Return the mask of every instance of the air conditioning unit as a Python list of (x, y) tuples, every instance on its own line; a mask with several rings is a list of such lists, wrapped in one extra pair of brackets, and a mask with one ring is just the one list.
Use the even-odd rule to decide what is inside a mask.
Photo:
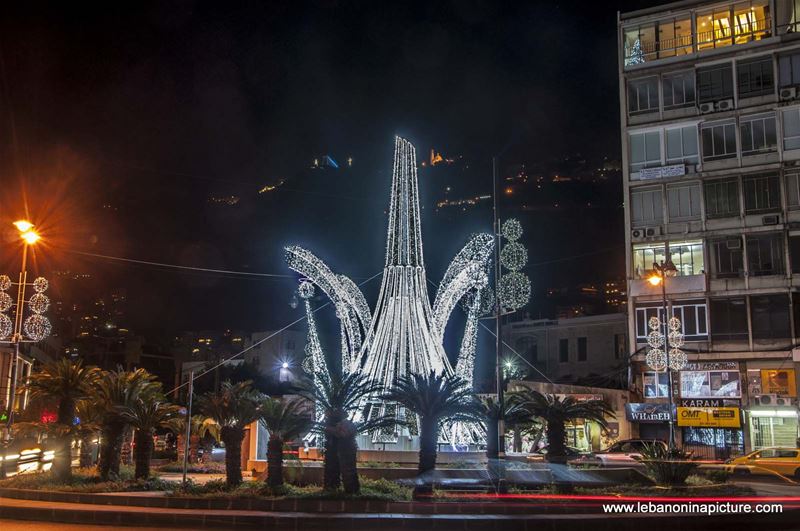
[(792, 401), (791, 398), (781, 397), (777, 397), (775, 400), (775, 405), (780, 406), (787, 406), (792, 405)]
[(644, 228), (632, 229), (631, 234), (631, 239), (634, 241), (639, 241), (655, 237), (661, 235), (661, 227), (646, 227)]
[(726, 240), (726, 248), (729, 250), (738, 250), (742, 248), (742, 242), (740, 238), (735, 238), (737, 239), (730, 239)]
[(777, 213), (772, 215), (766, 215), (762, 217), (762, 224), (765, 225), (778, 225), (780, 222), (780, 217)]
[(756, 400), (759, 405), (777, 405), (778, 396), (774, 394), (765, 394), (760, 396), (756, 397)]
[(715, 106), (713, 102), (708, 102), (704, 103), (699, 104), (699, 112), (702, 114), (706, 114), (711, 113), (715, 111)]
[(797, 87), (785, 87), (780, 89), (779, 96), (780, 100), (784, 101), (793, 100), (797, 98)]
[(715, 106), (717, 111), (724, 111), (731, 110), (735, 107), (732, 99), (723, 100), (717, 101)]

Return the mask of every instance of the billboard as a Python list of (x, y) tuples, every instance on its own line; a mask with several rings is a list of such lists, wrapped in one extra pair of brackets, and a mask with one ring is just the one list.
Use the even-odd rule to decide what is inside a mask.
[(741, 398), (741, 389), (740, 374), (738, 369), (713, 369), (711, 370), (684, 370), (680, 372), (680, 380), (681, 398), (695, 399), (710, 398), (714, 399), (733, 398)]
[(740, 409), (735, 407), (705, 408), (683, 407), (677, 407), (677, 426), (700, 427), (729, 428), (741, 428)]
[(797, 397), (795, 369), (780, 369), (776, 370), (770, 369), (761, 369), (761, 392), (764, 394), (773, 394), (782, 396)]

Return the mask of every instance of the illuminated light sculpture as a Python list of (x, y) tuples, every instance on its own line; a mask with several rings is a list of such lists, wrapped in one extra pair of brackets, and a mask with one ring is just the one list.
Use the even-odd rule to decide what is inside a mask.
[[(308, 335), (305, 350), (306, 356), (301, 365), (304, 371), (311, 376), (315, 385), (319, 385), (320, 379), (329, 377), (328, 368), (319, 339), (315, 321), (310, 301), (313, 297), (315, 292), (313, 284), (310, 281), (303, 279), (298, 288), (298, 293), (300, 297), (304, 302), (308, 327)], [(324, 412), (318, 403), (315, 408), (315, 419), (318, 423), (323, 420)]]
[[(681, 323), (679, 319), (673, 316), (667, 323), (669, 330), (666, 340), (662, 331), (662, 321), (657, 317), (651, 317), (648, 321), (650, 331), (647, 337), (648, 344), (650, 348), (645, 359), (648, 366), (656, 371), (665, 371), (668, 364), (671, 371), (680, 371), (685, 367), (688, 360), (686, 353), (681, 350), (685, 340), (684, 335), (681, 331)], [(667, 349), (669, 349), (669, 356), (667, 356)]]
[[(288, 265), (320, 288), (333, 302), (341, 326), (343, 371), (362, 372), (373, 382), (379, 384), (381, 391), (364, 399), (361, 415), (370, 418), (393, 415), (404, 416), (406, 412), (398, 410), (396, 404), (386, 403), (380, 396), (393, 385), (397, 378), (411, 373), (424, 374), (431, 372), (448, 375), (457, 373), (472, 382), (479, 311), (485, 304), (488, 276), (487, 270), (494, 243), (493, 235), (480, 234), (473, 236), (451, 262), (431, 306), (423, 255), (416, 154), (415, 148), (407, 140), (396, 137), (385, 261), (382, 282), (376, 305), (372, 315), (361, 291), (349, 278), (335, 274), (317, 257), (303, 248), (292, 246), (285, 248)], [(454, 308), (460, 300), (474, 295), (474, 304), (467, 304), (467, 324), (455, 370), (448, 359), (442, 344), (444, 331)], [(479, 434), (476, 425), (442, 430), (442, 437), (454, 444), (454, 439), (475, 441)], [(398, 434), (396, 430), (386, 430), (373, 435), (373, 442), (393, 442)]]

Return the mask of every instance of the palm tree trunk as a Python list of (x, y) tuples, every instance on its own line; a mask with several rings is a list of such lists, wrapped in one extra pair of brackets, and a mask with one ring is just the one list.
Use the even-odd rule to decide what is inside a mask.
[[(68, 433), (59, 437), (56, 443), (56, 452), (54, 457), (53, 468), (54, 474), (59, 481), (68, 481), (72, 476), (71, 464), (72, 465), (71, 445), (72, 437)], [(59, 402), (57, 423), (64, 427), (65, 431), (69, 430), (72, 426), (74, 422), (75, 412), (75, 402), (72, 400), (64, 399)]]
[(336, 433), (338, 457), (342, 484), (345, 492), (349, 494), (356, 494), (360, 492), (360, 482), (358, 477), (357, 464), (357, 452), (358, 448), (356, 440), (356, 429), (354, 424), (349, 420), (345, 419), (337, 425)]
[(102, 427), (102, 444), (100, 454), (100, 461), (99, 470), (101, 479), (107, 481), (112, 474), (118, 476), (120, 467), (121, 453), (125, 429), (125, 424), (117, 422), (109, 422)]
[(486, 451), (488, 459), (498, 459), (499, 454), (498, 447), (498, 428), (496, 419), (488, 418), (486, 423), (487, 433), (487, 442)]
[(200, 446), (201, 440), (199, 436), (195, 433), (190, 435), (189, 444), (189, 457), (188, 461), (191, 463), (198, 463), (198, 451)]
[(324, 469), (323, 486), (325, 490), (335, 490), (341, 485), (341, 478), (340, 463), (338, 449), (338, 439), (330, 434), (326, 433), (324, 443), (324, 458), (323, 465)]
[(269, 487), (280, 487), (283, 483), (283, 476), (282, 472), (283, 458), (283, 440), (276, 437), (270, 437), (267, 446), (267, 482)]
[(566, 448), (565, 442), (566, 434), (565, 425), (563, 420), (555, 419), (548, 419), (547, 422), (546, 432), (548, 441), (548, 447), (547, 460), (550, 462), (565, 462)]
[(422, 417), (420, 420), (420, 446), (419, 455), (418, 474), (421, 475), (429, 471), (434, 470), (436, 465), (437, 451), (438, 423), (433, 420)]
[(521, 430), (518, 425), (513, 425), (513, 451), (517, 453), (522, 453), (522, 435)]
[(184, 458), (185, 450), (185, 437), (184, 433), (177, 433), (176, 436), (176, 457), (178, 463), (182, 463)]
[(135, 479), (147, 479), (150, 474), (150, 463), (154, 444), (152, 433), (148, 430), (137, 430), (135, 437)]
[(92, 454), (92, 440), (95, 434), (91, 432), (81, 434), (80, 443), (79, 466), (82, 468), (88, 468), (93, 465)]
[(221, 429), (221, 437), (225, 445), (226, 453), (225, 459), (226, 467), (226, 481), (229, 486), (237, 486), (242, 483), (241, 460), (241, 450), (244, 434), (244, 430), (236, 427), (226, 426)]

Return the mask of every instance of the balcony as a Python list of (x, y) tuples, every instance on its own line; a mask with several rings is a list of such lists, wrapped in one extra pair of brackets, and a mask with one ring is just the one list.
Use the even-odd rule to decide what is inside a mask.
[[(703, 294), (706, 290), (706, 274), (703, 274), (668, 277), (666, 281), (666, 291), (667, 295), (680, 295), (684, 294), (691, 295)], [(645, 279), (632, 279), (630, 285), (630, 292), (633, 297), (661, 297), (661, 286), (654, 286)]]
[(745, 7), (724, 5), (713, 9), (689, 14), (672, 19), (623, 28), (624, 64), (626, 68), (659, 60), (759, 41), (772, 36), (772, 19), (769, 14), (767, 0), (754, 0), (751, 6)]

